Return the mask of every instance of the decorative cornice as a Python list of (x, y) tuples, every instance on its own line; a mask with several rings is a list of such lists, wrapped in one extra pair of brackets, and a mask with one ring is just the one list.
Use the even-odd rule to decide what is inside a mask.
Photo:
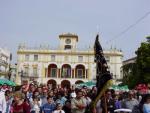
[[(33, 49), (33, 51), (29, 50), (31, 51), (25, 50), (21, 51), (20, 49), (18, 52), (17, 50), (17, 54), (50, 54), (63, 55), (67, 55), (65, 54), (70, 55), (94, 55), (94, 51), (68, 51), (70, 52), (66, 51), (40, 51), (42, 50), (38, 51), (34, 51)], [(123, 56), (123, 53), (121, 52), (115, 52), (109, 51), (111, 52), (106, 51), (108, 52), (104, 52), (104, 55), (115, 56)]]

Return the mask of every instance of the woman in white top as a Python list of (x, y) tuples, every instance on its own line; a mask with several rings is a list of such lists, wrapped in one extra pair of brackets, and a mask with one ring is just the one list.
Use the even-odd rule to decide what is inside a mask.
[(63, 109), (62, 111), (62, 106), (59, 102), (56, 106), (57, 109), (52, 113), (65, 113)]
[(32, 102), (30, 103), (31, 109), (31, 113), (39, 113), (40, 111), (40, 102), (39, 104), (38, 98), (34, 97)]

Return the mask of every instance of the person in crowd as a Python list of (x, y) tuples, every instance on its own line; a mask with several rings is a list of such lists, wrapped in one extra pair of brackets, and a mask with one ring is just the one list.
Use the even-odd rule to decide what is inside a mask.
[(145, 101), (143, 107), (143, 113), (150, 113), (150, 94), (146, 94), (148, 95), (145, 95)]
[(11, 93), (8, 89), (5, 93), (6, 103), (6, 113), (10, 113), (12, 103), (13, 99), (11, 96)]
[(64, 107), (63, 105), (63, 111), (64, 109), (65, 113), (71, 113), (71, 101), (68, 99), (65, 103)]
[(43, 91), (42, 87), (39, 86), (37, 89), (39, 93), (40, 96), (42, 96)]
[(25, 101), (24, 100), (25, 96), (22, 94), (24, 93), (22, 93), (18, 91), (19, 92), (15, 92), (14, 97), (14, 104), (13, 102), (11, 113), (30, 113), (30, 105)]
[(55, 94), (54, 96), (54, 91), (53, 90), (49, 90), (48, 95), (48, 96), (53, 97), (53, 99), (55, 102), (57, 98)]
[(91, 100), (95, 99), (95, 98), (97, 94), (97, 87), (96, 89), (95, 85), (89, 93), (89, 97), (90, 95)]
[(75, 98), (76, 97), (76, 93), (74, 89), (70, 94), (70, 98)]
[(8, 89), (8, 85), (4, 83), (2, 86), (1, 91), (5, 93), (5, 91), (9, 90)]
[(38, 97), (34, 97), (32, 102), (30, 103), (31, 109), (31, 113), (39, 113), (40, 111), (40, 105)]
[(102, 113), (102, 109), (101, 104), (104, 104), (100, 102), (102, 101), (101, 100), (100, 98), (98, 102), (97, 102), (95, 110), (96, 110), (96, 113)]
[(114, 109), (121, 109), (122, 108), (121, 105), (121, 101), (119, 99), (118, 94), (116, 95), (115, 93), (114, 98)]
[(88, 108), (91, 102), (91, 99), (90, 98), (87, 94), (86, 90), (85, 89), (81, 92), (83, 92), (83, 96), (85, 100), (86, 105)]
[(27, 98), (31, 101), (32, 101), (33, 95), (35, 91), (35, 87), (33, 83), (32, 82), (29, 86), (29, 88), (26, 94)]
[(52, 97), (47, 97), (47, 103), (43, 105), (42, 109), (42, 113), (53, 113), (53, 111), (54, 111), (56, 106)]
[(47, 84), (48, 89), (49, 91), (52, 90), (52, 84)]
[(81, 90), (79, 90), (75, 93), (77, 94), (76, 98), (73, 98), (71, 101), (71, 107), (72, 113), (84, 113), (85, 112), (86, 104)]
[(6, 102), (5, 95), (3, 91), (0, 91), (0, 113), (5, 113), (6, 111)]
[(71, 92), (71, 89), (69, 89), (65, 88), (62, 94), (63, 94), (63, 98), (69, 99), (70, 97), (69, 93)]
[(138, 100), (134, 98), (134, 94), (131, 90), (128, 94), (128, 97), (124, 102), (122, 106), (124, 108), (132, 110), (134, 106), (138, 105), (139, 104)]
[(101, 105), (102, 109), (102, 113), (106, 113), (106, 109), (105, 105), (107, 105), (107, 111), (110, 113), (114, 113), (115, 108), (114, 101), (112, 97), (111, 91), (109, 89), (107, 92), (106, 90), (106, 95), (102, 98), (101, 102), (102, 104)]
[(42, 106), (47, 103), (47, 96), (48, 92), (47, 94), (47, 89), (43, 89), (43, 96), (42, 94), (40, 101), (41, 99), (41, 106)]
[(56, 103), (60, 103), (63, 107), (67, 99), (65, 97), (62, 91), (61, 93), (59, 93), (57, 98)]
[(63, 109), (62, 111), (62, 106), (59, 102), (56, 106), (56, 111), (55, 109), (53, 113), (65, 113)]

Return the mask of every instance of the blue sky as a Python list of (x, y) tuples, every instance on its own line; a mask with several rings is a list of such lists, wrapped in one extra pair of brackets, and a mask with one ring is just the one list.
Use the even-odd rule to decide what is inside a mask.
[(148, 15), (141, 21), (125, 33), (120, 36), (114, 40), (110, 40), (115, 38), (119, 34), (142, 17), (150, 11), (149, 3), (150, 5), (150, 0), (0, 0), (0, 47), (7, 47), (13, 54), (13, 62), (16, 62), (16, 55), (17, 47), (19, 43), (25, 43), (30, 46), (37, 46), (41, 44), (48, 44), (52, 47), (56, 47), (59, 44), (58, 35), (65, 32), (75, 33), (79, 36), (79, 40), (78, 47), (83, 48), (90, 46), (88, 45), (93, 45), (97, 31), (100, 33), (100, 40), (103, 48), (109, 48), (112, 46), (123, 50), (124, 54), (124, 59), (131, 58), (129, 57), (135, 56), (135, 50), (139, 47), (141, 42), (144, 41), (146, 36), (150, 35), (150, 14)]

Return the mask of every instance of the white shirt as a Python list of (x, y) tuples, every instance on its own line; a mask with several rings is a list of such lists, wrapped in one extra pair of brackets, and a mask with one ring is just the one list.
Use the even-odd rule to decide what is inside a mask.
[(55, 110), (53, 113), (60, 113), (60, 112), (61, 111), (61, 113), (65, 113), (63, 110)]
[(6, 101), (5, 97), (4, 92), (1, 92), (0, 90), (0, 111), (3, 113), (7, 112), (6, 111)]

